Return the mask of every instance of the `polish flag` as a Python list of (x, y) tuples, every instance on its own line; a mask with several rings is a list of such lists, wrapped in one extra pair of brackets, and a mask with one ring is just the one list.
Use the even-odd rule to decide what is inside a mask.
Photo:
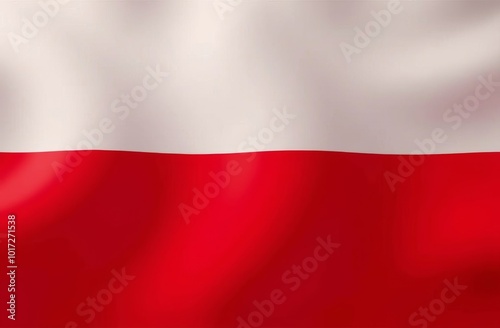
[(198, 327), (202, 328), (313, 327), (500, 327), (500, 42), (500, 3), (495, 1), (256, 1), (224, 0), (122, 1), (42, 0), (38, 2), (3, 1), (0, 6), (0, 235), (2, 327)]

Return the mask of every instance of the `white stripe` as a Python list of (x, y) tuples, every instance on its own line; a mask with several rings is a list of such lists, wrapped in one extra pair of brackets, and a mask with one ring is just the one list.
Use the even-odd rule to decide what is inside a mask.
[[(182, 153), (229, 153), (252, 150), (250, 137), (257, 136), (258, 150), (321, 150), (378, 153), (410, 153), (421, 148), (428, 153), (451, 153), (500, 151), (500, 85), (490, 89), (480, 87), (491, 74), (493, 80), (500, 81), (500, 44), (497, 39), (500, 28), (500, 2), (414, 1), (401, 3), (402, 12), (391, 15), (391, 22), (347, 63), (340, 46), (343, 42), (353, 44), (355, 26), (361, 28), (374, 19), (370, 12), (388, 9), (388, 1), (244, 1), (231, 7), (222, 20), (210, 1), (74, 1), (60, 6), (34, 36), (15, 53), (8, 35), (21, 34), (23, 16), (33, 22), (33, 15), (42, 10), (38, 2), (1, 2), (0, 10), (0, 152), (32, 152), (76, 149), (93, 140), (82, 132), (113, 125), (113, 131), (96, 137), (93, 147), (98, 149)], [(142, 84), (157, 64), (169, 77), (146, 80), (149, 89), (144, 100), (126, 116), (122, 110), (112, 111), (112, 102)], [(459, 114), (447, 113), (447, 121), (442, 117), (449, 109), (475, 94), (477, 88), (486, 97), (473, 112), (464, 111), (459, 125)], [(273, 117), (285, 108), (296, 116), (285, 125)], [(414, 142), (433, 137), (438, 141), (426, 148)]]

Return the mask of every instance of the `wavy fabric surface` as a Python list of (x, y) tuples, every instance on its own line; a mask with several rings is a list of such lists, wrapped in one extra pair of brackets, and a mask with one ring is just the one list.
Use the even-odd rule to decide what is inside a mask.
[(395, 327), (500, 327), (500, 97), (500, 1), (286, 1), (218, 0), (124, 1), (33, 0), (0, 2), (0, 301), (3, 305), (1, 327), (223, 327), (246, 328), (269, 327)]

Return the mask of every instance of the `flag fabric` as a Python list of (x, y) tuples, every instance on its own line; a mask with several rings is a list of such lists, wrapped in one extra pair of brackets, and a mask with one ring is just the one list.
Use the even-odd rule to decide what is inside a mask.
[(324, 328), (329, 327), (500, 327), (500, 42), (500, 3), (496, 1), (256, 1), (235, 0), (121, 1), (43, 0), (36, 2), (12, 1), (0, 3), (0, 240), (2, 327), (232, 327), (237, 328), (282, 327)]

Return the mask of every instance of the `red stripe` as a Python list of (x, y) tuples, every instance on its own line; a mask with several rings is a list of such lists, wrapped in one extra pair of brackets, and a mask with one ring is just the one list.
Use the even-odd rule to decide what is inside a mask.
[[(5, 309), (0, 322), (9, 326), (63, 327), (70, 320), (83, 327), (90, 314), (78, 315), (77, 307), (99, 294), (122, 268), (135, 278), (90, 321), (90, 327), (237, 327), (240, 316), (246, 320), (256, 308), (253, 302), (269, 299), (272, 290), (281, 289), (286, 300), (264, 318), (262, 327), (409, 327), (409, 316), (441, 295), (446, 286), (445, 279), (469, 286), (435, 318), (435, 327), (498, 327), (500, 323), (500, 206), (498, 199), (500, 153), (427, 156), (392, 192), (383, 174), (396, 171), (406, 157), (326, 152), (273, 152), (232, 155), (174, 155), (126, 152), (93, 151), (59, 181), (53, 169), (53, 162), (66, 163), (68, 152), (0, 155), (0, 227), (6, 227), (9, 212), (17, 215), (18, 300), (16, 325), (6, 320)], [(341, 245), (314, 269), (307, 279), (296, 279), (297, 275), (287, 272), (295, 265), (314, 265), (302, 261), (316, 254), (326, 258), (326, 251), (318, 251), (318, 237)], [(193, 206), (194, 188), (201, 191), (215, 179), (210, 172), (227, 178), (225, 171), (234, 173), (205, 208)], [(194, 207), (199, 213), (184, 219), (178, 204)], [(2, 300), (6, 297), (6, 280), (1, 278)]]

